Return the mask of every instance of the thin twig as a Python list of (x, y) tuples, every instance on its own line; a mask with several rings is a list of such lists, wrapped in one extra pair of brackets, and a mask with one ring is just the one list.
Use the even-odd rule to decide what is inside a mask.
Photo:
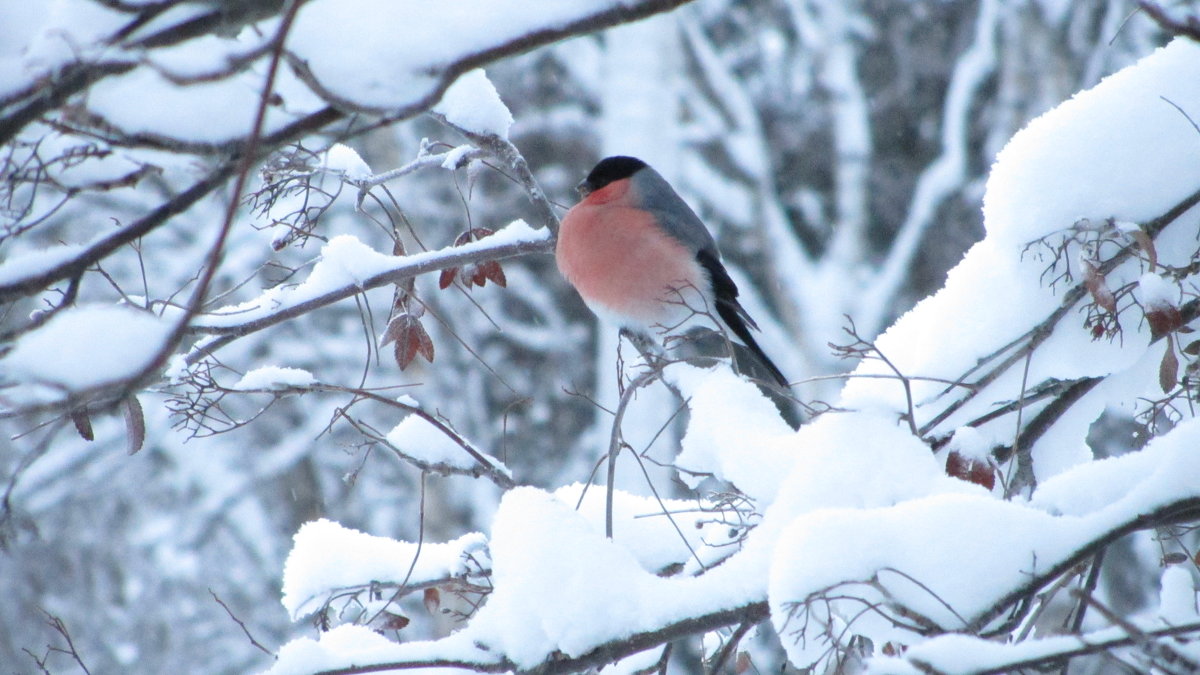
[[(919, 429), (921, 435), (928, 433), (973, 399), (982, 391), (1038, 347), (1053, 333), (1055, 327), (1088, 293), (1085, 285), (1081, 282), (1064, 293), (1059, 305), (1040, 323), (986, 359), (990, 360), (1012, 348), (1017, 348), (1010, 354), (972, 383), (973, 387), (966, 395), (952, 402)], [(1168, 226), (1200, 203), (1200, 189), (1183, 199), (1161, 215), (1143, 224), (1142, 230), (1153, 240)], [(1133, 255), (1138, 247), (1127, 246), (1097, 267), (1098, 274), (1106, 275)]]
[(746, 621), (739, 625), (725, 643), (719, 652), (714, 656), (707, 671), (712, 675), (718, 675), (725, 664), (736, 650), (737, 646), (744, 637), (756, 624)]
[(267, 654), (272, 656), (272, 652), (255, 639), (248, 629), (244, 622), (236, 616), (223, 600), (209, 587), (209, 593), (218, 604), (225, 610), (228, 615), (241, 629), (252, 645)]
[(411, 562), (404, 577), (395, 592), (383, 606), (366, 622), (368, 625), (384, 613), (389, 606), (401, 598), (407, 589), (422, 552), (425, 535), (426, 505), (426, 472), (421, 472), (419, 486), (419, 513), (417, 546)]
[(621, 436), (621, 425), (626, 411), (636, 391), (661, 377), (661, 370), (651, 367), (639, 375), (627, 385), (621, 395), (612, 424), (608, 454), (608, 468), (606, 492), (605, 523), (606, 538), (613, 539), (613, 505), (615, 485), (616, 459), (623, 444)]

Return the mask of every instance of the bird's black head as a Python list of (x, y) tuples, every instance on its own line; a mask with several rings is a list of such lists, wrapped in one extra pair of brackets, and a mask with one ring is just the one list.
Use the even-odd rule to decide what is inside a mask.
[(628, 178), (647, 166), (642, 160), (627, 156), (611, 156), (600, 161), (577, 187), (582, 196), (586, 196), (590, 193), (600, 189), (616, 181)]

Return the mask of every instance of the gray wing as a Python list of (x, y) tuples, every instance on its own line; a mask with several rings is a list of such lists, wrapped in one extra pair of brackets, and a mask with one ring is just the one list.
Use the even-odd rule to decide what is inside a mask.
[(659, 173), (647, 166), (636, 173), (632, 179), (640, 205), (655, 216), (667, 232), (694, 252), (697, 261), (708, 273), (718, 315), (748, 349), (775, 382), (785, 389), (789, 386), (787, 379), (756, 342), (750, 330), (759, 328), (737, 299), (739, 292), (736, 285), (720, 261), (720, 255), (713, 237), (699, 218)]
[(696, 214), (659, 173), (647, 166), (635, 174), (632, 178), (636, 193), (643, 208), (653, 214), (663, 226), (667, 232), (697, 254), (703, 251), (719, 259), (719, 255), (714, 238)]

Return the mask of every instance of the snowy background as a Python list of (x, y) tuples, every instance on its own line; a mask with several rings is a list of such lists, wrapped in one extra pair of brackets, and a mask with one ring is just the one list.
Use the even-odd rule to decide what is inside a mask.
[[(1128, 2), (596, 0), (566, 3), (345, 1), (206, 3), (0, 0), (0, 592), (0, 663), (11, 672), (321, 673), (438, 665), (484, 671), (637, 671), (983, 673), (1071, 661), (1071, 673), (1191, 667), (1199, 662), (1200, 422), (1194, 421), (1200, 288), (1200, 38), (1183, 23), (1200, 8)], [(721, 364), (695, 359), (650, 372), (613, 326), (592, 317), (547, 256), (574, 185), (600, 156), (639, 155), (668, 177), (714, 231), (768, 353), (795, 382), (789, 397), (767, 393)]]

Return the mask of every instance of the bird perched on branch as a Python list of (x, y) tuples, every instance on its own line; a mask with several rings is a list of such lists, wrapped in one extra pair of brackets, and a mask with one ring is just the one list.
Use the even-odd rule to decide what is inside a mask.
[(556, 259), (559, 269), (595, 313), (616, 319), (622, 326), (646, 334), (670, 333), (697, 315), (708, 315), (743, 345), (775, 382), (786, 388), (787, 379), (761, 349), (750, 332), (759, 328), (738, 301), (739, 291), (723, 265), (714, 239), (696, 214), (659, 173), (638, 158), (615, 156), (601, 160), (578, 186), (582, 199), (563, 218), (556, 248)]

